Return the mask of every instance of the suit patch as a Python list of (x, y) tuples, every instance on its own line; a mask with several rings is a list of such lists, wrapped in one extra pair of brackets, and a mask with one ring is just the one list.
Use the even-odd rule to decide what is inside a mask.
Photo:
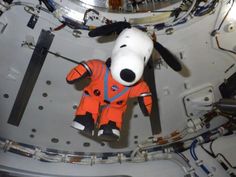
[(116, 85), (112, 85), (111, 89), (113, 90), (111, 91), (118, 91), (119, 89), (120, 88)]

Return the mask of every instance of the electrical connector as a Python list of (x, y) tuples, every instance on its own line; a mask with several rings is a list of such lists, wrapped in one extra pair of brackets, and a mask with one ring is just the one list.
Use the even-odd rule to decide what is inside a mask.
[(188, 132), (191, 133), (195, 132), (203, 128), (203, 124), (204, 125), (201, 119), (202, 118), (196, 118), (192, 119), (188, 119), (187, 125), (188, 127)]
[(199, 143), (200, 144), (205, 142), (204, 138), (202, 136), (198, 136), (200, 137), (197, 137), (197, 140)]

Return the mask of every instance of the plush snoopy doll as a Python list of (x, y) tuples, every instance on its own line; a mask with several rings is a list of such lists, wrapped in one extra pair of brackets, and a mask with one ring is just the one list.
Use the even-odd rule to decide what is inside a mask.
[[(133, 97), (137, 97), (141, 109), (145, 116), (150, 115), (152, 107), (152, 96), (149, 88), (145, 81), (142, 78), (145, 66), (150, 58), (153, 48), (155, 48), (166, 62), (173, 70), (178, 71), (182, 69), (181, 65), (177, 58), (167, 49), (159, 43), (149, 37), (146, 33), (132, 26), (127, 22), (117, 22), (99, 27), (89, 32), (89, 37), (104, 36), (109, 35), (115, 32), (119, 35), (113, 48), (111, 58), (104, 62), (105, 61), (95, 59), (82, 62), (77, 66), (71, 70), (67, 76), (67, 82), (72, 83), (85, 77), (90, 77), (92, 82), (84, 89), (84, 93), (75, 114), (75, 118), (72, 124), (73, 127), (90, 135), (94, 135), (95, 124), (98, 124), (98, 137), (106, 141), (115, 141), (120, 139), (120, 132), (122, 125), (122, 118), (127, 106), (127, 100)], [(97, 122), (99, 116), (100, 118), (99, 122)]]
[[(95, 124), (98, 124), (98, 137), (106, 141), (115, 141), (120, 139), (120, 131), (122, 127), (122, 118), (127, 106), (127, 99), (134, 97), (138, 97), (138, 101), (142, 111), (147, 116), (150, 114), (152, 106), (152, 97), (148, 86), (142, 78), (144, 68), (149, 59), (153, 49), (153, 42), (149, 36), (144, 32), (136, 28), (132, 27), (122, 31), (118, 37), (113, 48), (111, 58), (105, 62), (101, 60), (95, 59), (82, 62), (70, 71), (66, 78), (69, 83), (73, 83), (85, 77), (90, 77), (92, 82), (84, 89), (82, 98), (75, 114), (75, 118), (72, 124), (72, 127), (91, 135), (94, 135)], [(97, 122), (97, 121), (99, 116), (101, 121)]]

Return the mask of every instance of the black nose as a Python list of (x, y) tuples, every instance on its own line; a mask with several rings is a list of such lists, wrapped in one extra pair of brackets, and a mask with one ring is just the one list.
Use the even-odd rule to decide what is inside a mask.
[(129, 82), (131, 82), (135, 80), (135, 76), (136, 77), (134, 72), (132, 70), (128, 69), (124, 69), (120, 72), (120, 76), (124, 81)]

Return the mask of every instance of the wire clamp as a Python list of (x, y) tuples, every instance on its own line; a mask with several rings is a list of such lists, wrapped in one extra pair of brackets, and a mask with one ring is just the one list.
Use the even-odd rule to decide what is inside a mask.
[(8, 151), (12, 143), (12, 142), (8, 140), (7, 139), (3, 148), (3, 150), (4, 152)]
[(197, 160), (195, 161), (197, 166), (199, 166), (203, 165), (203, 161), (201, 160)]
[(188, 174), (192, 174), (195, 173), (195, 169), (193, 167), (189, 167), (186, 171)]

